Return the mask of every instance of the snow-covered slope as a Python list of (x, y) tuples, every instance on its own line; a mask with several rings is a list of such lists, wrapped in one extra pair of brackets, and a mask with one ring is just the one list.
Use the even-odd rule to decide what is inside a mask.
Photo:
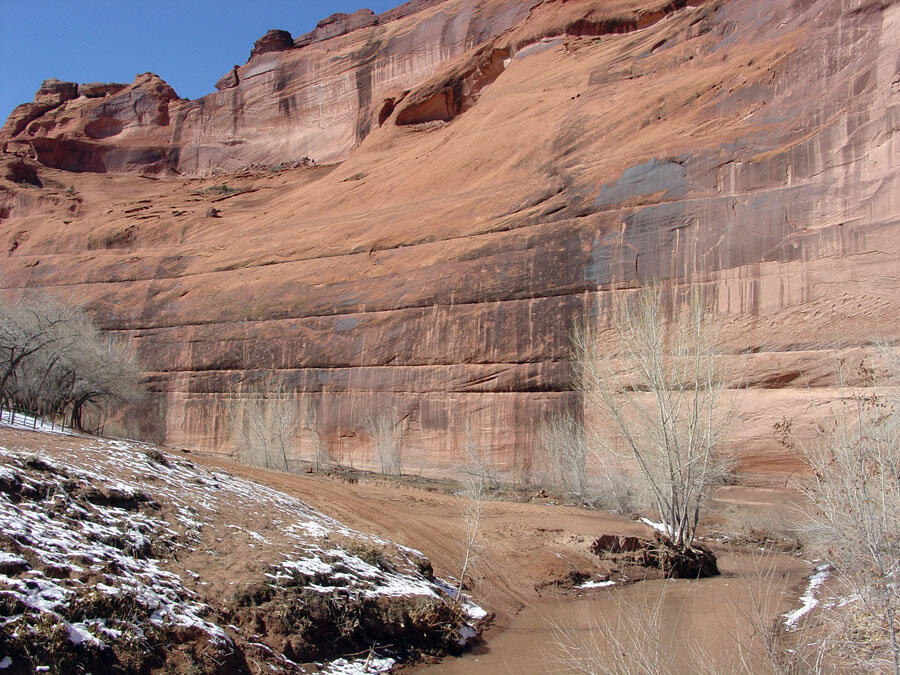
[(470, 603), (453, 601), (453, 591), (431, 576), (431, 565), (420, 552), (350, 530), (292, 497), (222, 472), (211, 471), (146, 444), (0, 428), (0, 667), (28, 673), (40, 665), (61, 671), (75, 664), (103, 671), (198, 667), (205, 672), (242, 672), (253, 662), (266, 664), (270, 670), (297, 671), (300, 663), (332, 661), (334, 671), (350, 672), (353, 654), (381, 670), (417, 651), (440, 653), (457, 648), (476, 635), (485, 613)]

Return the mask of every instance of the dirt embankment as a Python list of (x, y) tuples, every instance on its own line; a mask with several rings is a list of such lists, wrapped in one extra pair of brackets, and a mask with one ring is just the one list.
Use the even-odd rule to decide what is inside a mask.
[(302, 673), (310, 662), (336, 673), (350, 660), (361, 657), (382, 666), (457, 651), (476, 638), (488, 614), (433, 576), (431, 563), (418, 551), (349, 529), (289, 495), (145, 444), (75, 435), (0, 428), (0, 664), (13, 674), (47, 670), (60, 673), (74, 667), (100, 672)]

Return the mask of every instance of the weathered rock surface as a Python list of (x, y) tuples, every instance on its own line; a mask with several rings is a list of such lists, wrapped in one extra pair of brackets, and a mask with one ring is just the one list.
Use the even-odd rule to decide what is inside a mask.
[(250, 53), (250, 59), (271, 52), (278, 51), (282, 51), (293, 47), (293, 39), (290, 32), (277, 29), (270, 30), (256, 41)]
[(34, 103), (43, 103), (55, 105), (59, 105), (69, 100), (76, 98), (78, 94), (78, 87), (77, 83), (71, 82), (65, 82), (52, 78), (43, 82), (35, 94), (34, 99)]
[[(226, 73), (215, 84), (217, 92), (191, 102), (158, 95), (162, 81), (150, 83), (141, 76), (125, 90), (93, 102), (76, 99), (78, 84), (47, 81), (32, 102), (16, 109), (0, 133), (0, 141), (14, 151), (35, 151), (43, 164), (72, 171), (132, 171), (200, 175), (238, 170), (249, 165), (273, 165), (306, 157), (323, 164), (344, 160), (376, 124), (383, 99), (398, 97), (432, 75), (442, 65), (516, 25), (538, 0), (447, 0), (443, 2), (413, 2), (376, 17), (369, 9), (324, 18), (313, 32), (293, 40), (287, 31), (272, 30), (257, 40), (246, 63)], [(130, 115), (116, 114), (111, 124), (109, 110), (112, 102), (136, 99), (151, 99), (160, 105), (159, 115), (147, 121), (138, 109)]]
[(375, 25), (380, 22), (372, 10), (360, 9), (350, 14), (344, 13), (335, 13), (318, 22), (315, 29), (298, 37), (293, 43), (296, 47), (302, 47), (342, 35), (357, 29)]
[[(809, 1), (794, 3), (722, 0), (693, 5), (652, 0), (528, 2), (446, 0), (318, 42), (255, 57), (239, 68), (239, 84), (196, 101), (183, 101), (149, 74), (105, 99), (71, 99), (25, 123), (7, 121), (2, 138), (8, 149), (40, 160), (42, 189), (0, 180), (0, 229), (3, 288), (44, 287), (86, 303), (108, 329), (133, 340), (148, 365), (152, 393), (142, 414), (126, 421), (148, 439), (227, 452), (236, 436), (234, 403), (258, 381), (275, 374), (298, 391), (298, 410), (313, 410), (296, 452), (307, 456), (317, 433), (335, 459), (360, 466), (376, 465), (364, 421), (386, 411), (402, 434), (407, 471), (452, 472), (464, 459), (467, 436), (483, 448), (487, 460), (522, 479), (540, 468), (534, 451), (540, 425), (552, 411), (581, 411), (567, 359), (571, 323), (603, 314), (616, 293), (653, 278), (704, 284), (717, 298), (740, 388), (734, 395), (742, 414), (731, 433), (747, 471), (792, 472), (798, 463), (773, 434), (773, 424), (789, 417), (800, 428), (839, 393), (833, 364), (872, 339), (896, 341), (900, 331), (900, 147), (900, 3)], [(303, 156), (340, 165), (278, 170)], [(249, 166), (241, 175), (190, 178)], [(156, 173), (157, 179), (87, 170)], [(220, 218), (204, 217), (214, 199)]]
[(109, 83), (93, 82), (89, 83), (79, 84), (77, 91), (79, 96), (84, 96), (90, 98), (100, 98), (109, 95), (116, 94), (124, 89), (129, 85), (120, 83)]

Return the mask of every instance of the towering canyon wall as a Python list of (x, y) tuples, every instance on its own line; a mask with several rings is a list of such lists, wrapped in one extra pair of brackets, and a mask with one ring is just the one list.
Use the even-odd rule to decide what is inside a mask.
[[(591, 316), (603, 323), (614, 296), (655, 278), (703, 286), (718, 299), (740, 411), (731, 436), (749, 471), (791, 471), (797, 465), (772, 432), (781, 419), (810, 420), (838, 395), (834, 363), (873, 339), (896, 341), (900, 331), (900, 147), (900, 3), (884, 2), (722, 0), (693, 4), (647, 0), (515, 2), (446, 0), (407, 8), (382, 21), (368, 14), (332, 19), (291, 45), (276, 36), (257, 43), (278, 48), (255, 54), (219, 92), (194, 102), (178, 100), (152, 75), (102, 99), (72, 98), (22, 124), (20, 108), (4, 126), (7, 176), (33, 170), (41, 188), (8, 178), (0, 195), (0, 236), (9, 252), (2, 265), (3, 288), (42, 287), (86, 303), (107, 329), (132, 339), (148, 365), (151, 390), (143, 414), (128, 420), (146, 437), (186, 447), (231, 451), (240, 421), (234, 403), (273, 375), (287, 383), (308, 426), (297, 453), (306, 454), (316, 432), (339, 461), (370, 467), (375, 461), (366, 419), (387, 413), (402, 436), (406, 470), (445, 474), (464, 460), (467, 439), (500, 469), (524, 476), (532, 467), (540, 426), (553, 412), (581, 413), (581, 401), (572, 391), (567, 338), (572, 324)], [(274, 170), (307, 155), (321, 166)], [(221, 214), (204, 217), (213, 197)]]
[(173, 89), (152, 73), (138, 75), (132, 84), (101, 99), (84, 95), (73, 86), (49, 98), (45, 90), (65, 87), (43, 87), (32, 102), (16, 108), (1, 131), (9, 150), (32, 151), (44, 165), (72, 171), (133, 171), (190, 175), (230, 172), (255, 164), (265, 166), (308, 158), (321, 164), (342, 161), (379, 122), (379, 113), (443, 64), (522, 21), (536, 1), (506, 0), (486, 2), (475, 0), (449, 0), (438, 3), (410, 3), (380, 16), (365, 12), (331, 17), (310, 33), (292, 42), (287, 31), (271, 31), (258, 41), (245, 65), (232, 69), (217, 82), (220, 90), (194, 101), (179, 99)]

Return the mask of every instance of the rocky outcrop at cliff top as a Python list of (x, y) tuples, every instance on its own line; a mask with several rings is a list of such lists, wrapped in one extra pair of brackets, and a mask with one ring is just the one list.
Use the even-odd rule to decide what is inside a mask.
[(358, 29), (375, 25), (379, 22), (379, 18), (369, 9), (360, 9), (350, 14), (342, 13), (336, 13), (318, 22), (314, 30), (300, 36), (293, 42), (296, 47), (304, 47), (311, 44), (339, 36)]
[[(70, 83), (49, 101), (45, 101), (54, 90), (42, 88), (33, 103), (16, 109), (0, 133), (0, 141), (15, 151), (36, 151), (40, 161), (49, 166), (75, 171), (130, 171), (192, 175), (235, 170), (254, 164), (272, 165), (308, 157), (322, 164), (343, 160), (377, 124), (383, 100), (397, 97), (425, 81), (447, 63), (511, 28), (524, 18), (536, 0), (446, 0), (409, 3), (378, 16), (366, 9), (349, 14), (335, 14), (320, 22), (312, 32), (294, 39), (284, 30), (270, 30), (256, 42), (245, 65), (232, 68), (215, 83), (218, 92), (194, 101), (181, 101), (173, 94), (159, 123), (148, 123), (137, 114), (115, 116), (116, 124), (109, 124), (108, 101), (76, 100), (78, 84)], [(136, 80), (127, 91), (116, 92), (113, 97), (159, 98), (154, 89)], [(99, 127), (105, 130), (101, 137), (91, 132)]]
[[(900, 85), (900, 3), (724, 0), (690, 4), (659, 0), (563, 1), (447, 0), (310, 44), (257, 55), (238, 68), (237, 85), (194, 101), (180, 100), (156, 78), (146, 75), (119, 92), (97, 99), (71, 98), (25, 123), (4, 126), (5, 156), (34, 168), (43, 188), (0, 178), (0, 238), (4, 288), (43, 287), (86, 304), (105, 328), (132, 341), (147, 364), (150, 393), (140, 414), (127, 419), (145, 438), (229, 452), (240, 430), (234, 407), (270, 377), (292, 390), (304, 425), (293, 451), (304, 458), (322, 444), (336, 461), (369, 467), (378, 465), (366, 420), (386, 415), (403, 443), (407, 470), (439, 473), (457, 470), (472, 442), (492, 464), (523, 480), (540, 472), (540, 428), (553, 413), (583, 414), (568, 360), (570, 327), (590, 316), (603, 322), (616, 295), (651, 279), (702, 285), (717, 300), (741, 417), (730, 430), (744, 470), (793, 472), (797, 461), (772, 430), (787, 419), (799, 430), (838, 393), (833, 365), (873, 339), (900, 338), (900, 147)], [(128, 174), (157, 173), (158, 181)]]
[(250, 59), (271, 52), (293, 48), (293, 39), (289, 31), (274, 29), (270, 30), (256, 41), (250, 53)]

